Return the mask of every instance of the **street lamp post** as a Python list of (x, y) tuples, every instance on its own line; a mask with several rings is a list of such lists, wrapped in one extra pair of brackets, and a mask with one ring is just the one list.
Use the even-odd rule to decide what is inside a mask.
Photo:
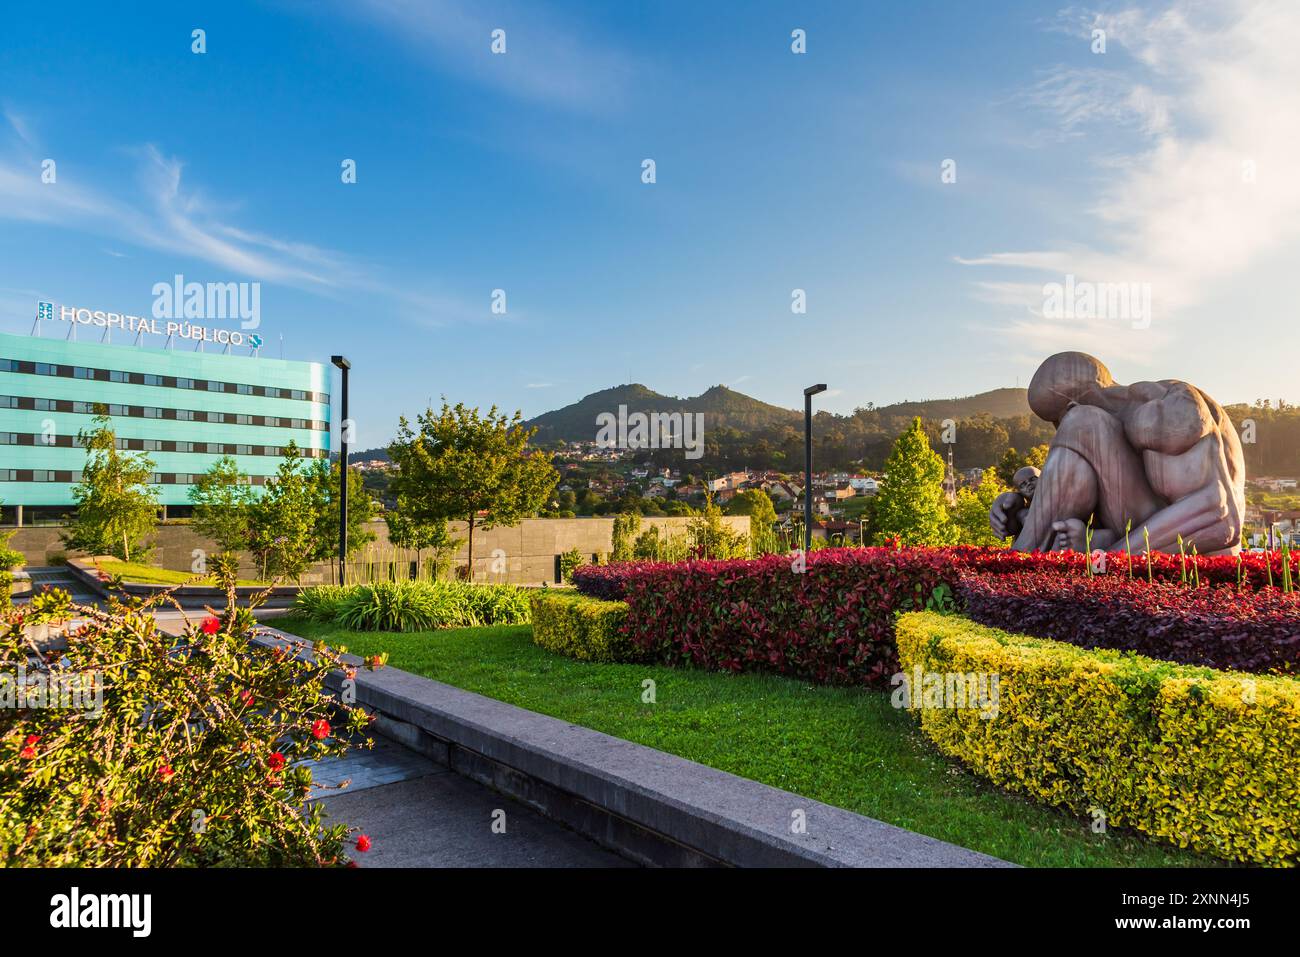
[(347, 550), (347, 519), (348, 447), (349, 420), (348, 415), (348, 379), (350, 367), (350, 361), (342, 355), (333, 355), (330, 362), (341, 370), (341, 416), (339, 429), (340, 441), (340, 487), (339, 564), (338, 584), (345, 584), (345, 565)]
[(811, 548), (812, 498), (812, 396), (824, 392), (827, 388), (826, 384), (817, 384), (804, 389), (805, 403), (805, 508), (804, 549), (805, 557)]

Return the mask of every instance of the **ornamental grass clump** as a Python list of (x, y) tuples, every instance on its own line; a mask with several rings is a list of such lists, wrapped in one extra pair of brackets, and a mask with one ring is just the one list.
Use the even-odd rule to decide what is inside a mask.
[[(170, 594), (143, 601), (111, 601), (108, 610), (73, 604), (67, 593), (55, 589), (37, 594), (29, 604), (0, 616), (0, 794), (0, 866), (85, 867), (335, 866), (348, 864), (344, 849), (348, 826), (324, 823), (319, 802), (304, 803), (314, 781), (306, 761), (343, 755), (349, 739), (364, 730), (370, 717), (327, 693), (323, 678), (332, 669), (351, 670), (341, 659), (344, 648), (299, 655), (303, 641), (274, 648), (252, 643), (256, 627), (251, 608), (237, 608), (231, 577), (225, 610), (188, 623), (179, 637), (159, 630), (153, 612)], [(65, 642), (41, 637), (42, 631), (71, 623)]]
[(301, 591), (297, 601), (298, 607), (315, 620), (335, 622), (350, 630), (412, 632), (446, 628), (529, 623), (530, 615), (527, 593), (517, 586), (446, 581), (400, 581), (348, 586), (322, 586)]

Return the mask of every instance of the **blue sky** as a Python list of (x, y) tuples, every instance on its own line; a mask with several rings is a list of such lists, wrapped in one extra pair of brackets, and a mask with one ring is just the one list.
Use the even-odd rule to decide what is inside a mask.
[[(37, 299), (147, 314), (156, 281), (259, 281), (266, 354), (319, 360), (341, 351), (354, 360), (354, 412), (361, 447), (387, 442), (398, 418), (439, 397), (537, 414), (630, 378), (669, 394), (692, 395), (720, 382), (779, 405), (797, 406), (804, 384), (827, 381), (826, 409), (963, 394), (1026, 382), (1042, 356), (1071, 347), (1096, 353), (1120, 379), (1185, 377), (1225, 402), (1299, 396), (1293, 387), (1300, 253), (1300, 7), (1278, 0), (1072, 6), (1049, 3), (528, 3), (329, 0), (314, 4), (22, 5), (5, 11), (0, 58), (0, 329), (27, 332)], [(1151, 322), (1045, 315), (1043, 285), (1072, 275), (1089, 282), (1140, 283), (1154, 291)], [(792, 289), (806, 290), (807, 314), (791, 313)], [(490, 52), (492, 29), (506, 30), (506, 54)], [(342, 160), (356, 160), (357, 183), (341, 183)], [(41, 183), (41, 161), (56, 160), (57, 182)], [(505, 290), (507, 314), (491, 313), (492, 290)], [(191, 52), (193, 29), (206, 30), (207, 53)], [(793, 29), (806, 30), (807, 53), (791, 52)], [(641, 183), (643, 159), (656, 161), (657, 183)], [(943, 160), (956, 160), (956, 183), (941, 182)], [(1106, 31), (1106, 52), (1093, 52), (1095, 28)]]

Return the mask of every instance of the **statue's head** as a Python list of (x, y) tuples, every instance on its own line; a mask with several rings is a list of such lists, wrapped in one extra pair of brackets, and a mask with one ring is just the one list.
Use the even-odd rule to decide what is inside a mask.
[(1080, 402), (1088, 395), (1115, 384), (1107, 368), (1096, 358), (1080, 352), (1062, 352), (1049, 357), (1039, 366), (1028, 387), (1028, 402), (1035, 415), (1057, 425), (1068, 408)]
[(1038, 468), (1031, 466), (1024, 466), (1016, 471), (1013, 477), (1013, 484), (1017, 491), (1028, 499), (1032, 499), (1036, 491), (1037, 483), (1041, 473)]

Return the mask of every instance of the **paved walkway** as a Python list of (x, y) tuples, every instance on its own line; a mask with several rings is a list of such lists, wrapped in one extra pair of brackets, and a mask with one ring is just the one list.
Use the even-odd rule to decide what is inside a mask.
[(361, 867), (629, 867), (633, 865), (582, 836), (555, 823), (520, 804), (385, 739), (377, 739), (373, 751), (354, 750), (345, 758), (325, 761), (314, 769), (317, 782), (326, 786), (351, 777), (351, 784), (343, 791), (318, 791), (330, 819), (354, 826), (371, 839), (373, 849), (364, 853), (349, 852)]

